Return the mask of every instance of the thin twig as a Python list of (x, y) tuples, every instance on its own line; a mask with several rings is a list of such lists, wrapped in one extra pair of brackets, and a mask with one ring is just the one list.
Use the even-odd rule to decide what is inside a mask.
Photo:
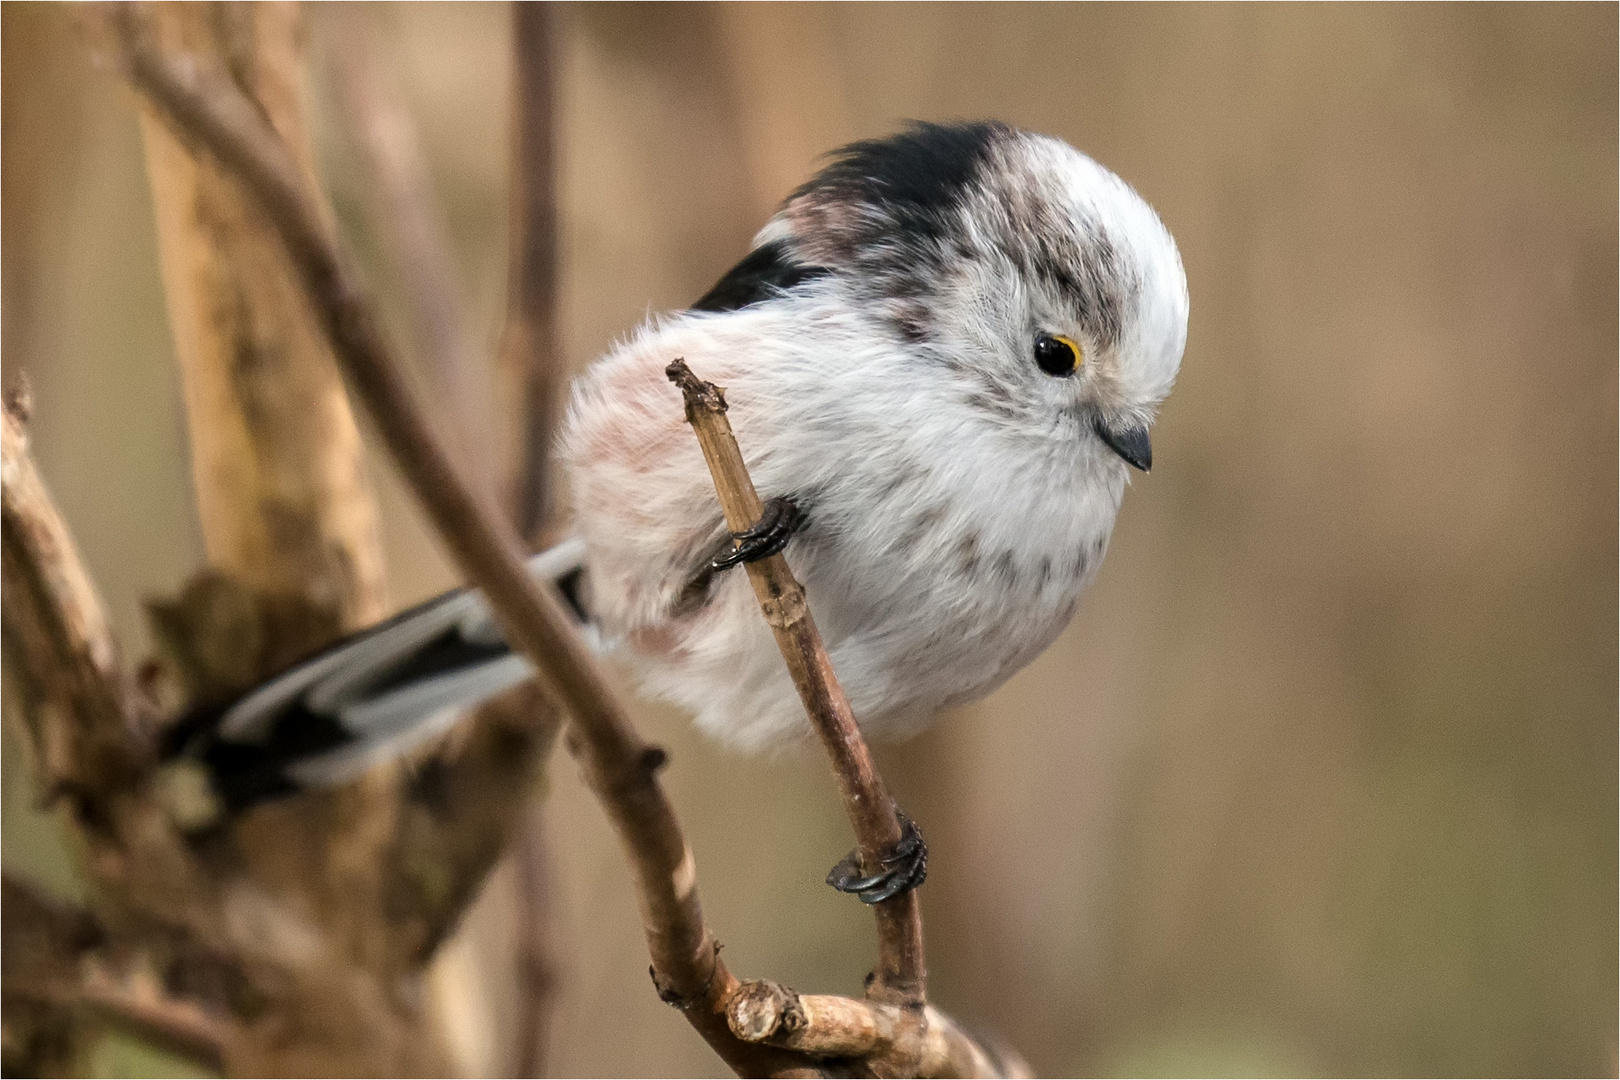
[[(833, 668), (806, 602), (804, 591), (781, 554), (747, 564), (749, 577), (812, 724), (829, 753), (866, 873), (878, 871), (879, 861), (902, 837), (901, 823)], [(723, 389), (698, 379), (682, 359), (670, 363), (667, 373), (683, 394), (687, 419), (694, 429), (711, 472), (728, 525), (735, 532), (745, 531), (759, 520), (762, 507), (729, 424)], [(920, 906), (914, 889), (873, 906), (879, 929), (879, 966), (869, 994), (875, 1000), (891, 1004), (920, 1005), (926, 1000), (926, 975)]]
[(151, 715), (122, 670), (104, 606), (78, 554), (77, 549), (28, 452), (28, 436), (20, 416), (7, 409), (0, 420), (0, 537), (3, 541), (4, 627), (8, 656), (18, 662), (17, 671), (40, 697), (59, 696), (39, 716), (41, 727), (31, 732), (48, 794), (73, 793), (83, 804), (103, 804), (135, 783), (149, 761), (143, 746), (149, 733)]
[(520, 534), (534, 543), (548, 523), (555, 507), (547, 470), (555, 408), (563, 376), (557, 331), (557, 225), (554, 110), (558, 13), (555, 3), (518, 3), (512, 4), (514, 86), (509, 236), (508, 309), (501, 354), (504, 376), (519, 404), (516, 460), (513, 467), (512, 497)]
[(211, 1072), (222, 1073), (227, 1070), (227, 1048), (231, 1039), (230, 1024), (206, 1012), (192, 1002), (171, 998), (152, 992), (139, 992), (113, 979), (99, 968), (92, 966), (78, 992), (78, 1003), (100, 1018), (153, 1045), (197, 1062)]
[(435, 192), (416, 124), (400, 98), (399, 88), (379, 54), (374, 10), (339, 4), (330, 11), (341, 47), (331, 51), (332, 82), (348, 129), (363, 152), (366, 174), (378, 197), (365, 200), (371, 222), (391, 257), (392, 270), (402, 285), (416, 350), (429, 369), (435, 389), (446, 400), (446, 439), (457, 454), (463, 475), (473, 487), (490, 485), (495, 474), (496, 449), (489, 429), (495, 413), (486, 370), (482, 370), (473, 346), (444, 212)]
[(7, 872), (3, 880), (4, 996), (10, 1002), (20, 1001), (64, 1010), (83, 1011), (151, 1043), (199, 1063), (213, 1072), (224, 1072), (231, 1025), (191, 1002), (164, 995), (152, 980), (116, 979), (93, 955), (107, 942), (107, 932), (90, 912), (51, 896), (32, 884)]
[(806, 1068), (802, 1055), (744, 1042), (731, 1034), (723, 1005), (738, 983), (719, 959), (717, 943), (703, 922), (696, 886), (695, 863), (656, 774), (665, 754), (642, 741), (588, 649), (573, 630), (555, 589), (537, 582), (525, 571), (516, 534), (483, 508), (463, 483), (410, 397), (392, 352), (283, 145), (234, 86), (180, 60), (159, 54), (132, 32), (125, 32), (127, 77), (183, 139), (202, 144), (258, 198), (281, 237), (331, 338), (337, 359), (418, 499), (463, 571), (487, 596), (515, 649), (533, 661), (546, 688), (570, 711), (569, 743), (620, 836), (635, 873), (655, 980), (664, 999), (680, 1006), (687, 1019), (734, 1070), (750, 1076)]
[[(510, 5), (513, 75), (510, 144), (507, 307), (500, 352), (500, 367), (514, 428), (505, 471), (507, 511), (522, 537), (535, 547), (545, 547), (555, 508), (549, 472), (556, 401), (564, 374), (556, 333), (557, 252), (555, 140), (555, 79), (557, 8), (552, 4), (518, 2)], [(558, 964), (550, 899), (551, 860), (537, 799), (519, 821), (512, 846), (517, 880), (515, 928), (519, 973), (513, 1055), (517, 1076), (543, 1075), (550, 1025), (557, 998)]]
[(549, 1029), (556, 1002), (559, 975), (554, 943), (556, 924), (552, 894), (553, 865), (543, 826), (540, 801), (536, 799), (526, 808), (511, 845), (516, 870), (518, 915), (513, 929), (518, 970), (518, 1016), (514, 1030), (514, 1055), (516, 1076), (535, 1077), (543, 1075), (547, 1054)]

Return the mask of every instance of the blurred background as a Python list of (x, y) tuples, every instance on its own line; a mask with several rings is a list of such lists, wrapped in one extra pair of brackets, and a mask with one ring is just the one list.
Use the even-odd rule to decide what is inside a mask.
[[(1046, 1075), (1615, 1075), (1617, 994), (1617, 40), (1615, 6), (569, 5), (561, 10), (557, 114), (562, 245), (560, 323), (567, 364), (577, 370), (649, 313), (688, 304), (737, 259), (772, 207), (838, 143), (892, 131), (904, 118), (997, 118), (1065, 138), (1126, 177), (1159, 211), (1181, 246), (1193, 301), (1183, 374), (1154, 431), (1156, 470), (1133, 483), (1102, 575), (1065, 636), (1003, 690), (881, 757), (887, 777), (931, 844), (926, 911), (934, 1001), (969, 1025), (1001, 1035)], [(176, 589), (202, 559), (139, 129), (127, 94), (90, 61), (63, 6), (0, 5), (4, 367), (33, 381), (35, 449), (134, 658), (149, 647), (140, 599)], [(814, 991), (857, 993), (874, 952), (870, 918), (820, 881), (851, 840), (823, 762), (737, 758), (697, 738), (674, 712), (643, 706), (639, 721), (673, 756), (667, 778), (698, 859), (706, 909), (733, 970)], [(602, 815), (558, 754), (544, 800), (559, 978), (547, 1069), (557, 1075), (720, 1075), (721, 1064), (651, 989), (628, 873)], [(494, 352), (505, 301), (511, 14), (507, 6), (422, 3), (361, 10), (412, 115), (451, 231), (462, 298), (485, 355)], [(366, 238), (367, 184), (321, 68), (354, 14), (309, 10), (309, 108), (330, 198), (396, 316), (399, 288)], [(478, 931), (502, 912), (501, 876), (441, 965), (452, 1030), (479, 1071), (503, 1071), (492, 1045), (508, 958)], [(458, 582), (381, 455), (374, 453), (394, 604), (403, 606)], [(69, 892), (81, 886), (52, 820), (37, 813), (19, 754), (5, 754), (4, 860)], [(108, 1070), (167, 1069), (162, 1060), (121, 1058)]]

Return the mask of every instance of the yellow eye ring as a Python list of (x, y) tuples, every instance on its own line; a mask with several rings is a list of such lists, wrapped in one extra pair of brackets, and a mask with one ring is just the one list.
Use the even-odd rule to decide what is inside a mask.
[(1045, 373), (1054, 377), (1067, 377), (1079, 370), (1083, 363), (1083, 350), (1079, 343), (1068, 337), (1043, 333), (1035, 339), (1034, 357), (1038, 367)]

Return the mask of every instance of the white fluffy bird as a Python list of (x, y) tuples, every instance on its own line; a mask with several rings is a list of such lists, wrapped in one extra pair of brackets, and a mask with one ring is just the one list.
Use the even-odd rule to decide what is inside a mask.
[[(574, 502), (573, 540), (532, 559), (533, 572), (557, 580), (596, 640), (631, 663), (647, 692), (692, 709), (700, 728), (736, 747), (758, 749), (808, 737), (809, 725), (738, 562), (782, 550), (800, 581), (861, 727), (872, 735), (907, 735), (945, 708), (983, 696), (1040, 653), (1065, 626), (1102, 561), (1131, 466), (1150, 467), (1149, 428), (1179, 369), (1189, 313), (1185, 277), (1174, 241), (1152, 209), (1118, 177), (1060, 140), (988, 123), (924, 125), (844, 148), (761, 229), (749, 254), (690, 310), (654, 320), (594, 364), (576, 384), (560, 447)], [(462, 589), (341, 642), (234, 701), (197, 710), (177, 728), (176, 749), (209, 765), (216, 791), (234, 808), (310, 785), (332, 783), (445, 729), (467, 707), (529, 676), (528, 662), (509, 652), (480, 594)], [(735, 434), (768, 510), (759, 527), (739, 539), (727, 533), (705, 464), (664, 367), (679, 356), (702, 378), (725, 387)]]

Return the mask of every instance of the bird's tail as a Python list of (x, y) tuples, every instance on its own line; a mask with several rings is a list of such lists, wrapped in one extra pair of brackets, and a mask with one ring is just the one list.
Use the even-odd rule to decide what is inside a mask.
[[(447, 730), (464, 711), (533, 675), (529, 662), (509, 649), (483, 595), (466, 587), (440, 596), (336, 643), (229, 702), (195, 708), (172, 727), (166, 746), (168, 758), (202, 764), (214, 793), (231, 811), (307, 788), (338, 784)], [(555, 581), (582, 623), (586, 621), (579, 595), (584, 544), (573, 539), (530, 558), (529, 569), (537, 578)]]

